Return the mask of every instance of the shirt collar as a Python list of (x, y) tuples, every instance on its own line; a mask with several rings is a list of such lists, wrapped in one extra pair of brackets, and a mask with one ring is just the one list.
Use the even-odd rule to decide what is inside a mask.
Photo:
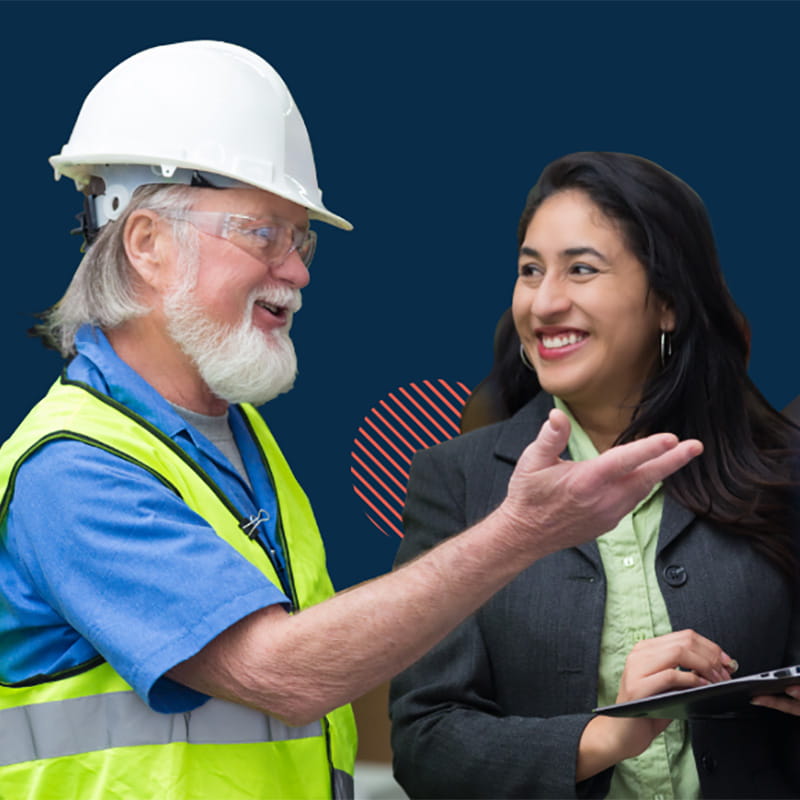
[(130, 409), (173, 439), (182, 434), (189, 436), (197, 447), (201, 446), (195, 431), (143, 377), (119, 357), (100, 328), (86, 324), (81, 327), (75, 337), (77, 355), (69, 364), (67, 374), (69, 379), (89, 384)]

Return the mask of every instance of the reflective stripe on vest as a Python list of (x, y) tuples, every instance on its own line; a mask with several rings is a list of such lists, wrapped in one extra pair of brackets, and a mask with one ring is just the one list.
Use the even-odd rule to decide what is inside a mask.
[[(67, 677), (53, 676), (31, 686), (0, 686), (0, 800), (12, 786), (26, 787), (25, 797), (106, 798), (116, 795), (143, 798), (216, 798), (352, 796), (352, 775), (356, 744), (355, 726), (349, 705), (335, 710), (321, 722), (295, 729), (254, 710), (215, 699), (186, 714), (163, 715), (150, 710), (106, 662)], [(57, 382), (0, 451), (0, 486), (5, 487), (0, 507), (0, 518), (4, 517), (13, 496), (14, 479), (21, 463), (41, 446), (57, 438), (74, 438), (110, 451), (141, 466), (171, 488), (227, 542), (278, 586), (281, 582), (260, 544), (245, 534), (237, 510), (176, 444), (135, 414), (92, 390), (63, 381)], [(325, 567), (324, 552), (310, 505), (257, 410), (243, 404), (245, 418), (259, 446), (276, 491), (279, 511), (278, 533), (286, 556), (293, 607), (302, 608), (328, 598), (333, 592)], [(152, 784), (142, 770), (150, 770), (159, 776), (158, 784)], [(196, 787), (187, 794), (187, 782)]]
[[(194, 744), (233, 744), (284, 741), (323, 735), (320, 721), (300, 727), (291, 727), (276, 719), (239, 705), (213, 699), (188, 714), (154, 714), (134, 692), (120, 692), (0, 710), (0, 766), (26, 761), (55, 758), (101, 749), (182, 742)], [(124, 720), (124, 725), (101, 729), (92, 722), (98, 720)]]

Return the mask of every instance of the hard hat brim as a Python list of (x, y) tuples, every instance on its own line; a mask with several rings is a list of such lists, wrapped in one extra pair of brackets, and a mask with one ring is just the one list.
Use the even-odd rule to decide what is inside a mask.
[[(101, 154), (72, 154), (68, 156), (54, 155), (48, 159), (55, 172), (55, 179), (58, 180), (62, 175), (73, 180), (80, 192), (88, 183), (93, 175), (93, 167), (105, 164), (109, 165), (164, 166), (163, 164), (156, 164), (153, 158), (139, 155)], [(309, 218), (321, 221), (343, 230), (353, 230), (353, 225), (346, 219), (332, 212), (320, 203), (314, 203), (300, 190), (288, 185), (278, 186), (273, 183), (263, 184), (229, 172), (215, 171), (213, 173), (273, 194), (302, 206), (308, 210)], [(196, 163), (171, 160), (169, 166), (178, 169), (197, 169)], [(154, 172), (152, 184), (180, 184), (182, 181), (159, 178)]]

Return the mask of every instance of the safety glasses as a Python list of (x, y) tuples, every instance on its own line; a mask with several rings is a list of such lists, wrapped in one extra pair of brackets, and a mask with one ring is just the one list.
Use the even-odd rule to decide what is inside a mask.
[(228, 241), (269, 266), (277, 266), (283, 263), (292, 252), (296, 251), (306, 267), (310, 266), (316, 247), (316, 233), (309, 229), (300, 229), (285, 221), (257, 218), (245, 215), (212, 211), (185, 211), (185, 212), (166, 215), (170, 218), (186, 221), (202, 232)]

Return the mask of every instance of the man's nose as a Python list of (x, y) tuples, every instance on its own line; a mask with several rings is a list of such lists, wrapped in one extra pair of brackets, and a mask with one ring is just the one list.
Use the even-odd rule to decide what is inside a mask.
[(302, 289), (308, 285), (310, 281), (310, 274), (309, 270), (296, 250), (293, 250), (282, 263), (273, 266), (271, 270), (273, 277), (297, 289)]

